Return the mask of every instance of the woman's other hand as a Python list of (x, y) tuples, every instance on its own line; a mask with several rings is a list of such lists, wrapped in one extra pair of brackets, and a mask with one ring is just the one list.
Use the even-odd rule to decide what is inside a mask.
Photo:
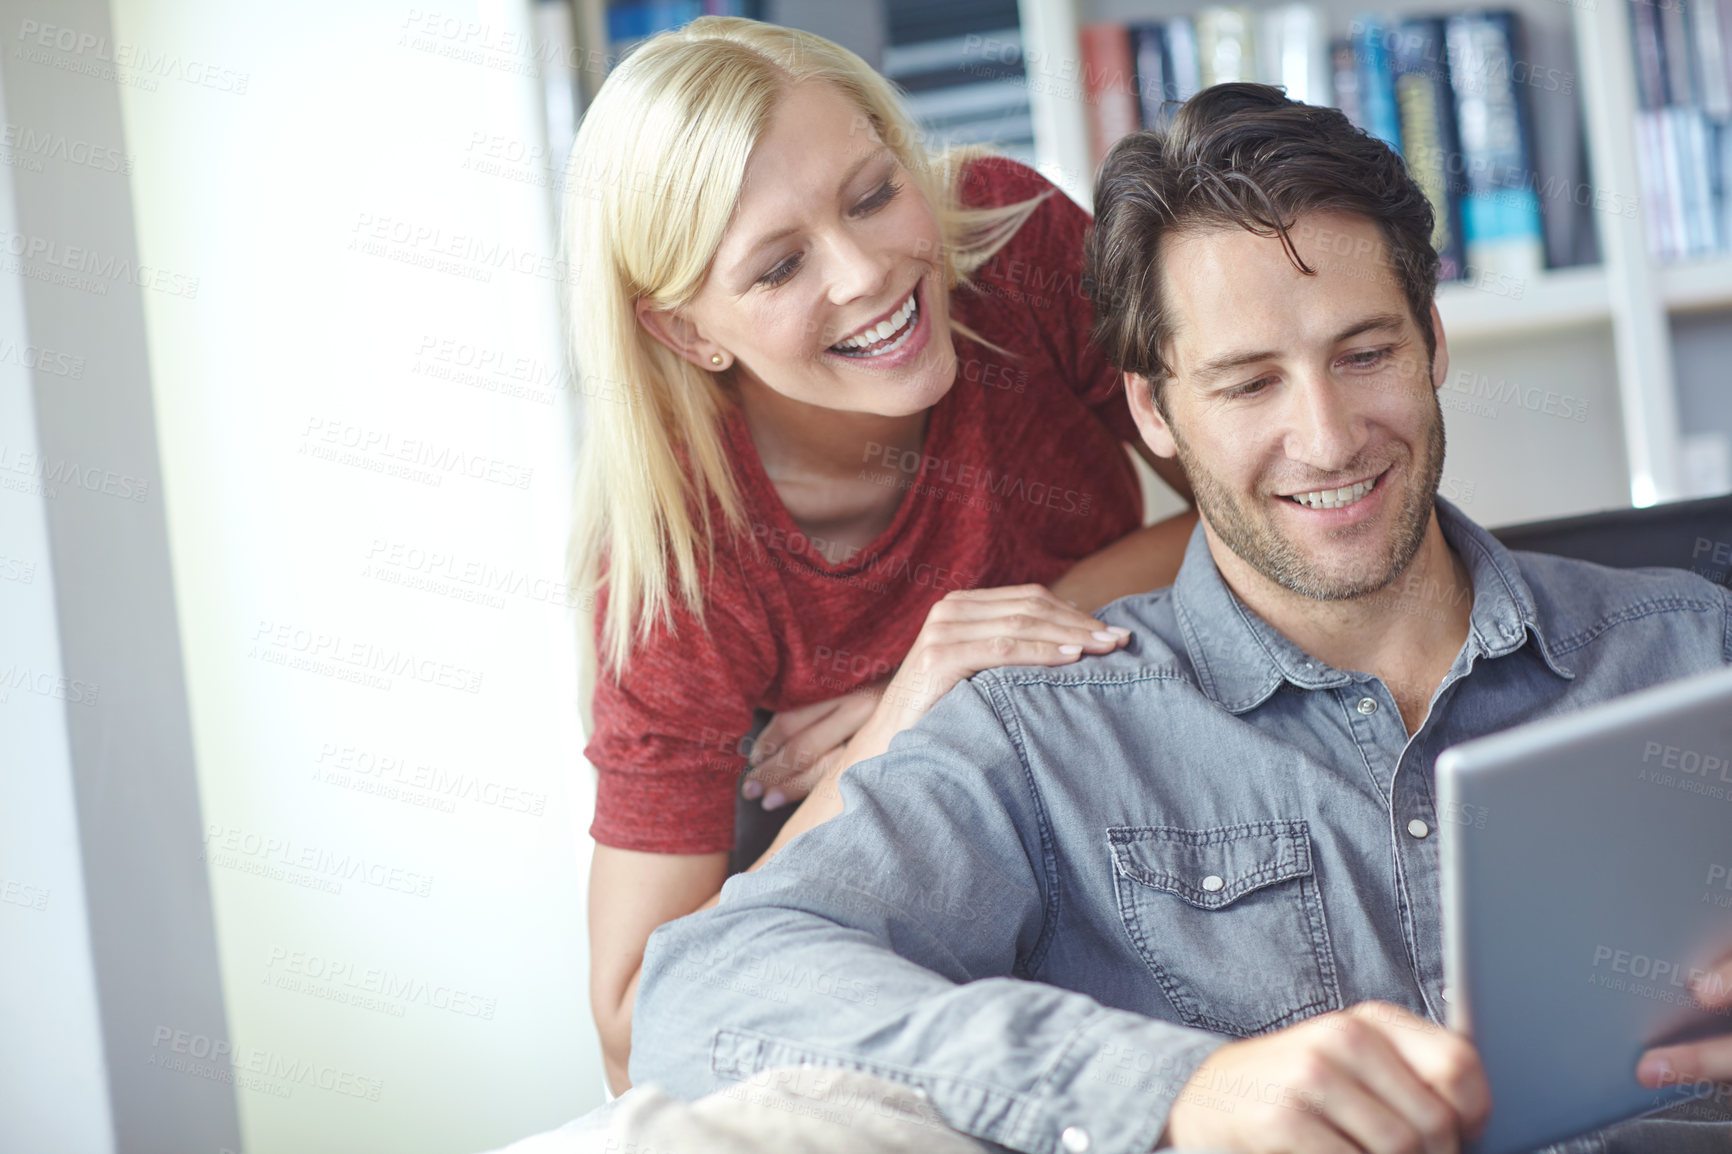
[(842, 696), (775, 714), (753, 744), (749, 757), (750, 768), (742, 785), (742, 794), (749, 799), (763, 798), (763, 809), (772, 811), (805, 797), (828, 770), (835, 768), (846, 751), (848, 743), (875, 712), (886, 683), (881, 681)]

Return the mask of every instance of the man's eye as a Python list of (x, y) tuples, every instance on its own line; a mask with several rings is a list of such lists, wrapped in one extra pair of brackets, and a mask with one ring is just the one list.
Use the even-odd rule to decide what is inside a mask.
[(800, 262), (797, 254), (788, 257), (761, 276), (756, 283), (770, 287), (774, 287), (787, 281), (798, 270)]
[(1274, 383), (1274, 379), (1270, 377), (1264, 377), (1230, 389), (1224, 394), (1230, 399), (1237, 399), (1253, 397), (1265, 390)]
[(1389, 347), (1352, 354), (1342, 359), (1348, 366), (1359, 368), (1367, 368), (1376, 366), (1386, 359), (1392, 351)]

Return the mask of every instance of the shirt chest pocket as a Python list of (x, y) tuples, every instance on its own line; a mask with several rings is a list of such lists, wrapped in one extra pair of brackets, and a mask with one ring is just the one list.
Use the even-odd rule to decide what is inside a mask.
[(1163, 827), (1112, 827), (1108, 831), (1117, 900), (1127, 933), (1184, 1024), (1242, 1037), (1284, 1027), (1313, 1014), (1341, 1008), (1341, 997), (1320, 894), (1313, 871), (1307, 822), (1289, 819), (1202, 829)]

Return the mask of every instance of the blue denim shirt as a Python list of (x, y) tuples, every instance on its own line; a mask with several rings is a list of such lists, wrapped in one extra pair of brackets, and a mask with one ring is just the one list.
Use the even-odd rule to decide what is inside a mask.
[[(851, 768), (841, 781), (846, 813), (798, 838), (763, 870), (730, 879), (716, 908), (663, 926), (650, 939), (635, 1010), (631, 1076), (693, 1098), (777, 1065), (837, 1064), (916, 1084), (957, 1129), (1018, 1150), (1142, 1154), (1154, 1147), (1178, 1091), (1214, 1047), (1372, 998), (1442, 1022), (1444, 999), (1437, 829), (1457, 816), (1438, 812), (1431, 767), (1440, 750), (1467, 739), (1732, 662), (1732, 596), (1682, 570), (1617, 571), (1539, 554), (1514, 554), (1441, 499), (1440, 526), (1473, 579), (1470, 633), (1411, 738), (1388, 689), (1374, 676), (1330, 667), (1304, 653), (1230, 594), (1198, 529), (1174, 587), (1115, 601), (1100, 618), (1133, 630), (1127, 647), (1064, 667), (1010, 667), (982, 672), (959, 686), (881, 756)], [(1396, 587), (1391, 611), (1436, 612), (1433, 593)], [(1623, 1148), (1605, 1138), (1677, 1123), (1648, 1121), (1612, 1129), (1579, 1149)], [(1278, 1087), (1234, 1087), (1222, 1092), (1280, 1095)]]

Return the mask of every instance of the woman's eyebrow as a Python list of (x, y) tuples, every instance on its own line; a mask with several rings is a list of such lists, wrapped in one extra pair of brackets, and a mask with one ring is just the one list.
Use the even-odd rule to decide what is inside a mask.
[[(886, 146), (881, 145), (876, 149), (862, 155), (853, 162), (840, 179), (837, 185), (838, 199), (840, 194), (857, 176), (864, 167), (887, 150)], [(800, 230), (793, 225), (763, 235), (754, 239), (744, 251), (740, 259), (743, 262), (747, 261), (760, 249)]]

